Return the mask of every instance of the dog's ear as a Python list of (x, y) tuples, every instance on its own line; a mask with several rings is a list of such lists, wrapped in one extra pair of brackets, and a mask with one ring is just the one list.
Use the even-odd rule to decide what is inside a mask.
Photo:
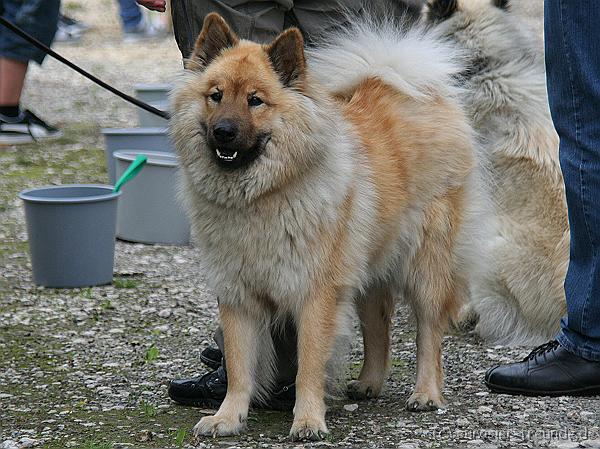
[(501, 9), (505, 10), (509, 10), (510, 8), (510, 0), (492, 0), (493, 5)]
[(238, 44), (239, 39), (219, 14), (215, 13), (210, 13), (205, 17), (202, 29), (195, 43), (194, 49), (185, 67), (197, 70), (204, 70), (224, 49), (232, 47)]
[(304, 77), (306, 69), (306, 63), (304, 51), (304, 42), (301, 32), (296, 28), (289, 28), (278, 36), (271, 44), (265, 47), (265, 50), (268, 55), (272, 65), (284, 86), (289, 87), (294, 85)]
[(445, 20), (449, 18), (455, 13), (458, 8), (458, 0), (430, 0), (427, 4), (427, 17), (429, 21), (434, 22), (439, 22)]

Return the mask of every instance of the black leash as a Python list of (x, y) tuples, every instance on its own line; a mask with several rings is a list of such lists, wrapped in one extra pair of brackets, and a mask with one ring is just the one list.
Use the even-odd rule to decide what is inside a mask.
[(82, 75), (107, 90), (142, 109), (166, 119), (171, 118), (168, 112), (160, 110), (142, 101), (124, 93), (94, 76), (54, 51), (50, 48), (0, 15), (0, 23), (30, 43)]

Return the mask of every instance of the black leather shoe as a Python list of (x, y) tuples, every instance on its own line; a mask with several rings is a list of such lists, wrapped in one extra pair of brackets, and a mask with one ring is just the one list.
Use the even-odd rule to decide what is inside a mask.
[(588, 396), (600, 394), (600, 362), (588, 361), (569, 352), (556, 341), (551, 341), (535, 349), (522, 362), (498, 366), (491, 369), (485, 374), (485, 383), (492, 392), (516, 395), (539, 396)]
[(200, 377), (187, 379), (173, 380), (169, 383), (168, 392), (169, 397), (174, 401), (181, 404), (195, 406), (199, 407), (206, 406), (214, 408), (218, 408), (225, 397), (227, 390), (227, 376), (225, 371), (220, 365), (217, 370), (208, 373)]
[[(221, 365), (217, 370), (208, 373), (200, 377), (176, 380), (171, 381), (168, 388), (168, 394), (171, 399), (179, 404), (200, 407), (205, 407), (218, 408), (224, 399), (227, 391), (227, 374)], [(295, 402), (295, 384), (278, 386), (265, 403), (253, 403), (253, 407), (284, 411), (292, 410)]]
[(217, 370), (221, 366), (222, 362), (223, 355), (219, 348), (211, 347), (207, 347), (201, 352), (200, 359), (206, 366), (213, 370)]

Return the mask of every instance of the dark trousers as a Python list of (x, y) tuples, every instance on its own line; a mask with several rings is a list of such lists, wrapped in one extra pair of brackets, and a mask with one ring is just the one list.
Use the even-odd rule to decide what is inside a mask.
[(343, 26), (347, 13), (353, 14), (365, 9), (374, 15), (387, 14), (397, 16), (404, 14), (409, 7), (414, 12), (419, 9), (424, 0), (256, 0), (252, 1), (242, 0), (172, 0), (171, 9), (175, 36), (179, 47), (185, 58), (189, 57), (202, 26), (204, 18), (209, 12), (217, 12), (225, 19), (236, 33), (242, 38), (260, 42), (267, 42), (287, 28), (293, 26), (300, 28), (307, 42), (311, 42), (317, 35), (334, 27)]
[(550, 106), (554, 123), (560, 138), (560, 160), (564, 178), (571, 234), (570, 262), (565, 284), (568, 314), (562, 321), (562, 329), (558, 339), (567, 350), (586, 359), (600, 361), (600, 31), (598, 27), (600, 20), (600, 2), (596, 0), (545, 0), (545, 26), (547, 77)]

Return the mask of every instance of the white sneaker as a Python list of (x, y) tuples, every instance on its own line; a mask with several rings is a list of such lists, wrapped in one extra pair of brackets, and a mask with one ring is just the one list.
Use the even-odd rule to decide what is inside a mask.
[(61, 131), (54, 127), (46, 123), (30, 111), (26, 110), (20, 112), (19, 116), (15, 117), (10, 117), (0, 114), (0, 143), (5, 145), (27, 143), (34, 141), (61, 137), (63, 135)]
[(141, 21), (133, 31), (124, 32), (123, 42), (128, 43), (134, 43), (143, 40), (151, 39), (163, 36), (165, 34), (164, 31), (152, 25), (146, 16), (144, 15)]

